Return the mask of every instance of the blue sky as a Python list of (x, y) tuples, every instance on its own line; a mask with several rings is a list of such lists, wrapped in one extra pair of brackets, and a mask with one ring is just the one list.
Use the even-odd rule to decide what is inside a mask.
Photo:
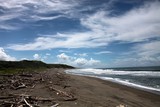
[(9, 61), (16, 60), (22, 60), (26, 59), (31, 60), (39, 60), (43, 61), (47, 63), (62, 63), (67, 64), (78, 67), (92, 67), (96, 68), (105, 67), (118, 67), (141, 66), (156, 66), (160, 65), (160, 4), (160, 0), (24, 0), (0, 0), (0, 60), (5, 60)]

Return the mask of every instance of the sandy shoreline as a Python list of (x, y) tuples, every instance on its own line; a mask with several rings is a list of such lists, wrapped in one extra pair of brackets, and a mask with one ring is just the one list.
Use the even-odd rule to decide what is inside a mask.
[[(37, 107), (50, 107), (53, 105), (57, 105), (54, 107), (159, 107), (160, 105), (160, 95), (159, 95), (144, 91), (129, 87), (108, 81), (99, 79), (97, 78), (82, 76), (73, 75), (64, 73), (64, 69), (50, 69), (43, 72), (30, 74), (31, 76), (21, 78), (20, 74), (19, 76), (16, 75), (8, 77), (6, 77), (0, 76), (1, 87), (0, 94), (0, 98), (4, 98), (4, 96), (19, 94), (17, 95), (28, 95), (33, 99), (38, 98), (42, 99), (47, 99), (47, 103), (46, 100), (42, 101), (44, 102), (37, 100), (33, 102), (26, 98), (26, 100), (30, 103), (36, 104), (40, 105)], [(5, 85), (10, 83), (10, 81), (15, 82), (12, 80), (23, 82), (26, 86), (25, 88), (15, 89), (9, 86), (5, 87)], [(4, 100), (11, 101), (12, 99), (0, 99), (1, 104)], [(55, 100), (50, 100), (51, 98)], [(126, 105), (124, 106), (119, 106), (121, 105)], [(6, 106), (2, 106), (0, 107), (4, 107)], [(10, 84), (13, 85), (15, 84)], [(22, 104), (24, 103), (23, 101)]]
[(101, 80), (108, 82), (111, 82), (112, 84), (121, 85), (125, 87), (131, 88), (143, 91), (148, 92), (153, 94), (160, 95), (160, 91), (158, 91), (155, 89), (150, 88), (146, 87), (146, 88), (142, 86), (142, 87), (134, 85), (131, 85), (127, 83), (125, 85), (125, 83), (112, 80), (105, 79), (97, 77), (92, 76), (80, 75), (76, 74), (72, 74), (68, 73), (68, 75), (72, 75), (84, 77), (91, 78), (93, 78)]
[(77, 87), (80, 86), (78, 91), (80, 99), (85, 99), (85, 102), (89, 104), (86, 107), (95, 107), (99, 106), (100, 107), (115, 107), (121, 104), (125, 105), (128, 107), (159, 107), (160, 105), (160, 96), (156, 94), (155, 94), (145, 91), (133, 88), (119, 84), (112, 82), (92, 77), (80, 76), (75, 75), (71, 75), (69, 76), (73, 79), (74, 83), (71, 83), (75, 86), (73, 87)]

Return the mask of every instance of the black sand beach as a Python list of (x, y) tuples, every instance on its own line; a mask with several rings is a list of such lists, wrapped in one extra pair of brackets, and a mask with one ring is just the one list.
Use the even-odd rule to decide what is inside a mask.
[(48, 70), (41, 72), (36, 72), (27, 74), (5, 75), (1, 75), (0, 78), (0, 101), (1, 107), (10, 107), (13, 105), (14, 107), (18, 107), (22, 106), (26, 107), (27, 103), (33, 106), (34, 107), (159, 107), (160, 105), (160, 97), (159, 95), (144, 91), (129, 87), (111, 82), (95, 78), (66, 74), (63, 69), (48, 69)]

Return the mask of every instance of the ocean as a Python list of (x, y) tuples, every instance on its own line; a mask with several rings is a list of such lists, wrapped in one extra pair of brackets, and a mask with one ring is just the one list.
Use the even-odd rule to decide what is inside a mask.
[(159, 94), (160, 94), (160, 67), (133, 67), (131, 68), (127, 67), (129, 68), (112, 68), (94, 69), (90, 68), (86, 69), (76, 69), (66, 70), (66, 73), (77, 75), (89, 76), (99, 78), (101, 79), (110, 81), (125, 85), (132, 87), (141, 89), (152, 92)]

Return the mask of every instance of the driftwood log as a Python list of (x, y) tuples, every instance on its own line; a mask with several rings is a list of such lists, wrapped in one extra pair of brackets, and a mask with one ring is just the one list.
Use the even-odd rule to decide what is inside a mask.
[[(0, 107), (43, 107), (39, 105), (43, 105), (45, 101), (45, 103), (53, 106), (49, 106), (51, 107), (56, 107), (60, 105), (56, 102), (63, 101), (74, 101), (78, 99), (71, 93), (64, 90), (67, 88), (72, 86), (70, 86), (65, 84), (65, 78), (63, 75), (63, 74), (58, 73), (54, 74), (54, 80), (53, 77), (47, 74), (43, 73), (35, 73), (35, 75), (31, 73), (23, 73), (21, 74), (0, 74), (0, 89), (2, 94), (0, 97)], [(44, 96), (42, 97), (35, 96), (30, 93), (32, 91), (38, 90), (38, 87), (42, 85), (40, 84), (44, 85), (45, 89), (46, 90), (50, 89), (51, 90), (50, 92), (54, 94), (55, 94), (56, 97), (49, 97), (49, 98)], [(20, 92), (26, 93), (30, 94), (29, 95), (25, 94), (13, 94), (15, 93), (22, 93)], [(60, 86), (62, 89), (53, 88), (57, 86)], [(6, 90), (7, 88), (7, 92)], [(13, 93), (12, 92), (13, 89)], [(24, 89), (24, 92), (23, 91)], [(6, 93), (3, 93), (4, 92)]]
[(74, 101), (78, 99), (76, 98), (70, 93), (65, 92), (52, 87), (50, 87), (50, 89), (57, 92), (57, 95), (61, 95), (64, 96), (63, 99), (65, 101)]
[[(0, 99), (0, 106), (9, 107), (27, 107), (25, 106), (30, 107), (41, 107), (39, 106), (34, 104), (33, 102), (41, 101), (46, 102), (44, 101), (54, 102), (55, 104), (50, 107), (56, 107), (60, 104), (56, 103), (55, 102), (56, 99), (52, 98), (48, 98), (36, 97), (30, 95), (22, 94), (9, 94), (9, 96), (1, 96)], [(11, 102), (11, 99), (17, 99), (12, 101)], [(10, 99), (10, 100), (6, 100), (6, 99)], [(17, 100), (19, 101), (16, 101)]]

